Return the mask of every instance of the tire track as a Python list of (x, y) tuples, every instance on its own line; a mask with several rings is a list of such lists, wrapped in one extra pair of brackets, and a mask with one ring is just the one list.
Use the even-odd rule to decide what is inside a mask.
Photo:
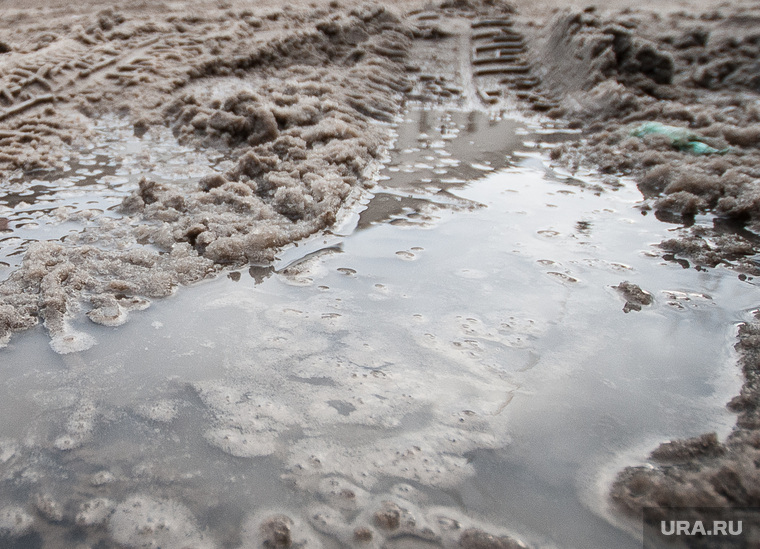
[(511, 16), (495, 18), (485, 18), (476, 20), (471, 23), (471, 62), (473, 78), (479, 98), (486, 104), (495, 104), (510, 91), (519, 99), (527, 100), (533, 110), (544, 112), (556, 107), (555, 103), (548, 101), (533, 90), (541, 83), (530, 63), (524, 36), (515, 30)]
[(411, 11), (408, 16), (416, 29), (417, 54), (415, 58), (420, 67), (415, 98), (426, 100), (436, 97), (446, 100), (454, 99), (466, 105), (481, 104), (492, 106), (511, 99), (526, 101), (532, 110), (543, 112), (556, 108), (557, 104), (543, 97), (537, 90), (541, 82), (532, 65), (525, 37), (515, 29), (512, 15), (508, 13), (480, 15), (448, 8)]
[(27, 54), (9, 67), (4, 67), (0, 79), (0, 121), (16, 116), (42, 103), (71, 100), (93, 88), (116, 85), (121, 87), (138, 84), (149, 74), (158, 75), (163, 58), (174, 56), (178, 61), (193, 53), (181, 51), (199, 47), (196, 40), (187, 40), (166, 44), (168, 38), (160, 35), (144, 39), (135, 44), (135, 40), (129, 40), (122, 44), (115, 44), (112, 40), (92, 47), (75, 39), (67, 39), (65, 43), (57, 43), (55, 49)]

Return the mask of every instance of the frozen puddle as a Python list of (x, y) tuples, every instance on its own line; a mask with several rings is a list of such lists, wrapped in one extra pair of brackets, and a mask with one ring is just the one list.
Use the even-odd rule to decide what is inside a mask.
[[(700, 271), (662, 260), (653, 246), (674, 228), (636, 210), (640, 196), (634, 185), (564, 177), (548, 168), (540, 143), (568, 137), (530, 132), (511, 120), (489, 121), (483, 114), (412, 112), (399, 129), (395, 151), (372, 198), (340, 228), (283, 251), (276, 265), (253, 266), (179, 292), (116, 328), (81, 324), (100, 344), (80, 354), (56, 355), (41, 330), (18, 334), (0, 354), (0, 542), (8, 548), (91, 547), (229, 548), (307, 542), (306, 547), (457, 547), (469, 528), (517, 538), (534, 547), (635, 548), (641, 543), (607, 512), (605, 484), (621, 466), (643, 461), (658, 441), (716, 430), (725, 436), (734, 421), (723, 405), (739, 390), (740, 378), (732, 353), (735, 327), (755, 304), (753, 282), (722, 268)], [(614, 287), (627, 280), (653, 295), (653, 304), (625, 313), (626, 301)]]

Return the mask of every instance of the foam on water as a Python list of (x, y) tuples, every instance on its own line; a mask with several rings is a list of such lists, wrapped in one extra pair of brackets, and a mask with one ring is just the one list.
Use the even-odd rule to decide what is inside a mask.
[[(342, 225), (280, 251), (273, 264), (254, 265), (184, 290), (117, 327), (76, 321), (70, 329), (99, 341), (86, 351), (61, 356), (51, 351), (40, 328), (16, 335), (2, 352), (0, 401), (0, 539), (16, 547), (38, 547), (57, 539), (140, 547), (243, 547), (305, 542), (307, 547), (474, 547), (486, 537), (511, 536), (542, 547), (638, 547), (636, 538), (603, 518), (606, 502), (595, 488), (601, 475), (625, 452), (635, 460), (646, 459), (648, 443), (715, 430), (725, 435), (734, 421), (723, 405), (741, 385), (732, 357), (733, 329), (753, 304), (754, 282), (718, 268), (699, 272), (662, 259), (653, 246), (672, 228), (635, 209), (640, 197), (632, 184), (558, 173), (548, 166), (542, 147), (524, 146), (516, 123), (475, 113), (416, 111), (398, 129), (396, 146), (381, 184)], [(629, 299), (617, 289), (627, 280), (652, 295), (652, 303), (624, 313)], [(525, 140), (544, 141), (527, 127)]]

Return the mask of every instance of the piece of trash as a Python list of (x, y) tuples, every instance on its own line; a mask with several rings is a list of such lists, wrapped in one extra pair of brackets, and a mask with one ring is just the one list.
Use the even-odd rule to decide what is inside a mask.
[(716, 154), (724, 154), (730, 151), (728, 148), (724, 149), (717, 149), (708, 145), (702, 141), (703, 136), (686, 128), (665, 125), (657, 122), (647, 122), (635, 129), (629, 134), (632, 136), (642, 138), (648, 135), (663, 135), (669, 138), (673, 147), (681, 151), (697, 155)]

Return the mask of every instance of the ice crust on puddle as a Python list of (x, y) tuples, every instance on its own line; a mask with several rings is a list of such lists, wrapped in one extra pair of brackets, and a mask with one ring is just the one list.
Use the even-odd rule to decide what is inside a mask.
[[(500, 398), (515, 388), (506, 381), (498, 388), (485, 372), (473, 371), (473, 360), (462, 370), (441, 366), (452, 359), (467, 360), (441, 350), (413, 356), (391, 348), (369, 333), (344, 332), (325, 325), (320, 314), (307, 317), (311, 304), (300, 304), (301, 314), (289, 321), (276, 311), (243, 296), (230, 296), (207, 305), (209, 309), (240, 307), (262, 319), (262, 326), (251, 327), (256, 333), (244, 338), (242, 354), (252, 353), (257, 359), (236, 358), (226, 378), (195, 383), (193, 387), (208, 410), (212, 426), (204, 433), (208, 443), (236, 457), (253, 457), (274, 454), (287, 463), (287, 478), (301, 488), (311, 490), (327, 476), (338, 475), (349, 477), (366, 489), (371, 489), (381, 478), (392, 477), (441, 488), (454, 486), (473, 473), (465, 454), (475, 448), (494, 448), (503, 445), (505, 424), (498, 418), (498, 403), (485, 403), (481, 410), (462, 407), (461, 394), (499, 394)], [(438, 391), (429, 393), (430, 369), (436, 369)], [(267, 328), (269, 316), (277, 328)], [(373, 364), (372, 356), (383, 357)], [(382, 352), (367, 352), (374, 347)]]
[(167, 399), (162, 399), (155, 402), (142, 404), (137, 407), (135, 411), (140, 416), (159, 423), (171, 423), (179, 415), (179, 401)]
[(16, 506), (6, 506), (0, 510), (0, 536), (6, 536), (12, 538), (20, 537), (28, 532), (31, 528), (34, 521), (33, 517), (26, 512), (23, 508)]
[(53, 446), (59, 450), (71, 450), (77, 448), (90, 439), (94, 430), (97, 416), (97, 411), (95, 403), (88, 401), (83, 401), (76, 407), (74, 411), (65, 423), (65, 433), (54, 440)]
[(132, 496), (116, 507), (108, 523), (109, 529), (115, 542), (129, 548), (182, 549), (189, 547), (197, 549), (213, 549), (218, 546), (198, 529), (195, 519), (187, 508), (180, 503), (170, 500), (160, 500), (147, 496)]
[(77, 525), (87, 527), (100, 526), (106, 523), (113, 512), (115, 508), (115, 504), (111, 500), (104, 498), (95, 498), (84, 502), (80, 505), (78, 513), (76, 514), (75, 521)]

